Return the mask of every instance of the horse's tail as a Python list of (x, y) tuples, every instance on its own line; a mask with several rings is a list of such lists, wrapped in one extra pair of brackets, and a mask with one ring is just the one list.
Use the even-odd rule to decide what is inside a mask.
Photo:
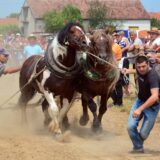
[(19, 84), (19, 85), (21, 92), (21, 94), (19, 98), (18, 105), (22, 110), (22, 123), (26, 123), (27, 121), (26, 108), (26, 104), (27, 106), (28, 101), (32, 99), (36, 92), (35, 93), (35, 88), (33, 87), (32, 82), (29, 83), (31, 77), (35, 70), (37, 64), (40, 60), (42, 57), (43, 56), (35, 55), (30, 57), (23, 63), (20, 73)]
[(43, 56), (36, 55), (29, 57), (23, 64), (20, 72), (19, 85), (20, 89), (21, 88), (26, 84), (27, 84), (30, 78), (34, 71), (34, 69), (36, 65), (41, 58)]

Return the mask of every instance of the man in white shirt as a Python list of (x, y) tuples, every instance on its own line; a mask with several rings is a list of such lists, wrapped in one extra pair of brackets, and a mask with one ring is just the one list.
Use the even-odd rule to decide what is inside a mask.
[(152, 31), (148, 31), (149, 37), (150, 35), (150, 40), (146, 45), (145, 47), (149, 49), (152, 49), (157, 50), (158, 47), (160, 47), (160, 35), (159, 37), (160, 34), (158, 30), (150, 30)]
[(129, 51), (131, 51), (136, 47), (134, 46), (139, 46), (143, 45), (143, 44), (140, 38), (137, 37), (137, 35), (136, 31), (131, 31), (129, 32), (130, 38), (130, 44)]

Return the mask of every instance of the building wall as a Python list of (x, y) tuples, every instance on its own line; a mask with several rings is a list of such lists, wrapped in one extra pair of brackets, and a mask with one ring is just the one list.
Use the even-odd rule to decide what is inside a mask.
[[(19, 18), (19, 27), (21, 28), (24, 35), (27, 36), (31, 33), (44, 32), (45, 25), (43, 19), (38, 19), (34, 18), (31, 10), (28, 4), (27, 5), (27, 0), (26, 0), (22, 8)], [(139, 30), (150, 30), (151, 27), (150, 20), (116, 20), (112, 22), (117, 26), (117, 30), (134, 30), (132, 29)], [(88, 20), (84, 20), (83, 24), (86, 31), (88, 30), (89, 22)]]
[[(118, 30), (150, 30), (151, 28), (151, 24), (150, 20), (114, 20), (116, 21), (112, 21), (112, 25), (113, 24), (118, 27), (115, 28)], [(86, 31), (89, 29), (87, 29), (89, 25), (89, 20), (84, 20), (83, 23), (83, 25)]]
[(37, 19), (35, 22), (35, 32), (37, 33), (46, 31), (45, 30), (45, 25), (43, 19)]
[(117, 25), (118, 23), (117, 28), (117, 29), (126, 30), (150, 30), (151, 26), (151, 24), (150, 20), (123, 20), (119, 21), (121, 20), (117, 21), (116, 22)]
[(35, 20), (33, 16), (32, 12), (27, 3), (27, 2), (26, 0), (25, 4), (24, 4), (19, 17), (19, 26), (21, 30), (25, 37), (26, 36), (27, 36), (35, 31)]
[(34, 32), (35, 30), (35, 20), (30, 9), (29, 8), (28, 19), (28, 23), (29, 21), (28, 26), (28, 32), (27, 30), (26, 35), (28, 35)]

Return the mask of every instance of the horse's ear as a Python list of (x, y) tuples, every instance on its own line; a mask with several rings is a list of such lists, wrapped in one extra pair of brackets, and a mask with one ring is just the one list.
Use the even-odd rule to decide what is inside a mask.
[(107, 26), (104, 30), (106, 34), (109, 34), (110, 32), (110, 30)]
[(89, 28), (88, 31), (88, 33), (92, 35), (95, 31), (91, 28)]
[(105, 28), (106, 35), (107, 34), (111, 34), (115, 31), (115, 27), (114, 27), (109, 26)]
[(93, 35), (90, 35), (89, 38), (91, 42), (91, 45), (94, 46), (95, 44), (93, 37)]

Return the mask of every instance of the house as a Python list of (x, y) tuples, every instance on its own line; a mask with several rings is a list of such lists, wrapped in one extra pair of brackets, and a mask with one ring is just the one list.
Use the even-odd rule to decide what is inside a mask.
[(18, 25), (18, 19), (16, 18), (2, 18), (4, 19), (0, 19), (0, 26), (13, 25), (19, 26)]
[[(39, 1), (31, 0), (25, 0), (24, 4), (21, 10), (19, 18), (19, 26), (26, 37), (29, 34), (34, 32), (35, 33), (44, 32), (45, 25), (43, 20), (43, 16), (46, 12), (54, 10), (62, 10), (64, 6), (70, 4), (79, 8), (84, 21), (83, 22), (85, 28), (88, 28), (87, 27), (89, 23), (89, 19), (87, 15), (87, 12), (89, 8), (91, 0), (37, 0)], [(150, 17), (148, 13), (145, 10), (143, 6), (140, 1), (141, 0), (101, 0), (102, 4), (103, 2), (107, 8), (107, 17), (114, 20), (114, 22), (117, 27), (117, 29), (121, 29), (125, 30), (132, 29), (138, 30), (145, 29), (150, 29)]]
[(149, 12), (150, 18), (152, 19), (153, 18), (159, 20), (160, 20), (160, 12)]

